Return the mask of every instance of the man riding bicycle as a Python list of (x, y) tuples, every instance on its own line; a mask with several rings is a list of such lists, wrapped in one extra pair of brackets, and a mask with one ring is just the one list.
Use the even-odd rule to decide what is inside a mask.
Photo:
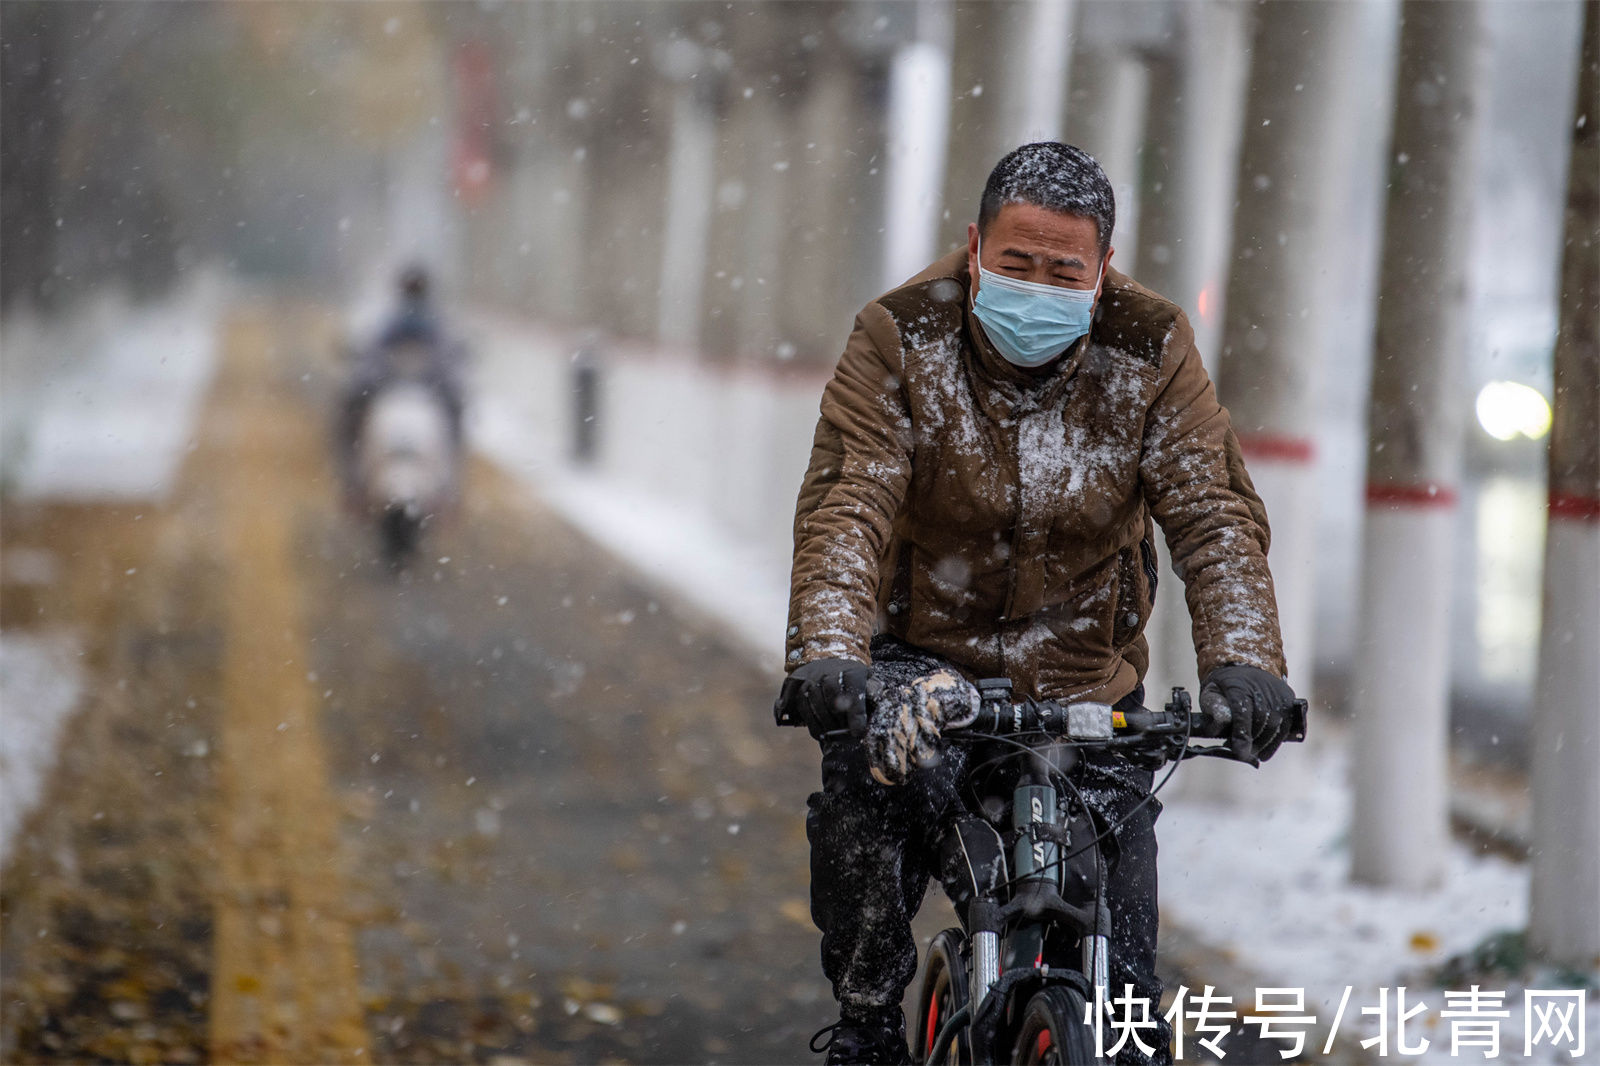
[[(1111, 186), (1096, 160), (1071, 145), (1037, 142), (1010, 152), (991, 172), (967, 244), (863, 309), (823, 398), (810, 464), (799, 496), (786, 661), (790, 676), (781, 698), (822, 743), (822, 789), (809, 799), (813, 917), (822, 932), (822, 961), (841, 1009), (827, 1046), (829, 1063), (908, 1061), (900, 1001), (917, 965), (910, 927), (936, 860), (930, 852), (941, 824), (957, 808), (963, 757), (942, 754), (938, 735), (974, 679), (1006, 676), (1019, 697), (1138, 705), (1149, 656), (1144, 636), (1156, 587), (1155, 523), (1162, 527), (1189, 603), (1205, 704), (1226, 704), (1232, 713), (1230, 744), (1240, 755), (1269, 758), (1283, 739), (1290, 706), (1267, 553), (1268, 519), (1243, 465), (1237, 440), (1200, 361), (1189, 324), (1179, 307), (1111, 268), (1114, 203)], [(1073, 770), (1082, 793), (1114, 823), (1120, 860), (1107, 886), (1112, 927), (1111, 986), (1158, 1003), (1155, 816), (1150, 768), (1106, 752)], [(948, 698), (927, 698), (927, 678), (942, 671)], [(1162, 1022), (1153, 1042), (1163, 1062), (1170, 1033)], [(883, 685), (884, 698), (866, 700), (871, 680)], [(1130, 1044), (1118, 1061), (1145, 1061)]]

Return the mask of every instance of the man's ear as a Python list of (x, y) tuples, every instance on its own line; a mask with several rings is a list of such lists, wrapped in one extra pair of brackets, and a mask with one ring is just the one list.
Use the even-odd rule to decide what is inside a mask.
[(1107, 251), (1102, 261), (1099, 284), (1097, 288), (1096, 299), (1102, 291), (1103, 292), (1106, 271), (1109, 267), (1115, 251), (1114, 247), (1108, 247)]
[(979, 261), (978, 257), (979, 245), (979, 230), (976, 223), (969, 223), (968, 230), (968, 263), (971, 293), (975, 294), (977, 280), (979, 276)]

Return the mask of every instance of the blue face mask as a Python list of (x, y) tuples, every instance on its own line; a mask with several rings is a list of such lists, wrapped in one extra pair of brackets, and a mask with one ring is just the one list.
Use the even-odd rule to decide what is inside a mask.
[(980, 268), (979, 288), (974, 303), (974, 311), (987, 337), (1004, 358), (1018, 367), (1037, 368), (1057, 358), (1090, 330), (1095, 299), (1104, 270), (1104, 261), (1095, 285), (1091, 290), (1078, 290), (1020, 280)]

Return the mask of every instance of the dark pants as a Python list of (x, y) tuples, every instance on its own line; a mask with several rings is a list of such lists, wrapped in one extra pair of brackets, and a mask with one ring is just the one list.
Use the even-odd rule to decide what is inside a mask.
[[(844, 1016), (863, 1019), (898, 1006), (917, 968), (917, 953), (910, 926), (936, 868), (939, 838), (952, 817), (962, 811), (959, 788), (966, 769), (967, 749), (951, 744), (938, 767), (915, 771), (904, 786), (883, 786), (871, 778), (862, 745), (851, 738), (823, 742), (822, 789), (808, 799), (807, 833), (811, 845), (812, 915), (822, 934), (822, 962)], [(1155, 1063), (1169, 1062), (1170, 1026), (1159, 1020), (1162, 985), (1154, 973), (1158, 919), (1155, 821), (1161, 807), (1155, 799), (1128, 815), (1150, 792), (1152, 773), (1116, 756), (1091, 752), (1069, 774), (1086, 801), (1112, 823), (1128, 818), (1115, 832), (1120, 857), (1106, 887), (1112, 923), (1110, 979), (1114, 998), (1130, 983), (1136, 996), (1147, 998), (1157, 1029), (1139, 1031), (1146, 1044), (1156, 1049)], [(888, 684), (902, 684), (943, 664), (940, 660), (898, 641), (879, 637), (873, 644), (873, 673)], [(1117, 1058), (1119, 1065), (1150, 1062), (1129, 1040)]]

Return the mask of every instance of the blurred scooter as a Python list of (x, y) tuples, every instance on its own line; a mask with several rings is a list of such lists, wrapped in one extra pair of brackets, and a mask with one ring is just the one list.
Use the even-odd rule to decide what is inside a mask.
[(457, 495), (457, 446), (449, 408), (443, 395), (418, 371), (426, 366), (425, 353), (407, 352), (408, 344), (394, 353), (395, 374), (381, 384), (367, 400), (356, 444), (356, 467), (359, 503), (366, 516), (377, 524), (384, 560), (393, 568), (402, 568), (417, 551), (426, 525), (454, 505)]
[(461, 368), (466, 352), (442, 325), (432, 302), (429, 275), (422, 266), (413, 263), (398, 276), (396, 308), (371, 345), (345, 349), (352, 367), (338, 405), (335, 429), (336, 457), (347, 504), (354, 513), (377, 523), (384, 558), (394, 570), (403, 567), (417, 549), (426, 525), (456, 504), (458, 498), (462, 416)]

